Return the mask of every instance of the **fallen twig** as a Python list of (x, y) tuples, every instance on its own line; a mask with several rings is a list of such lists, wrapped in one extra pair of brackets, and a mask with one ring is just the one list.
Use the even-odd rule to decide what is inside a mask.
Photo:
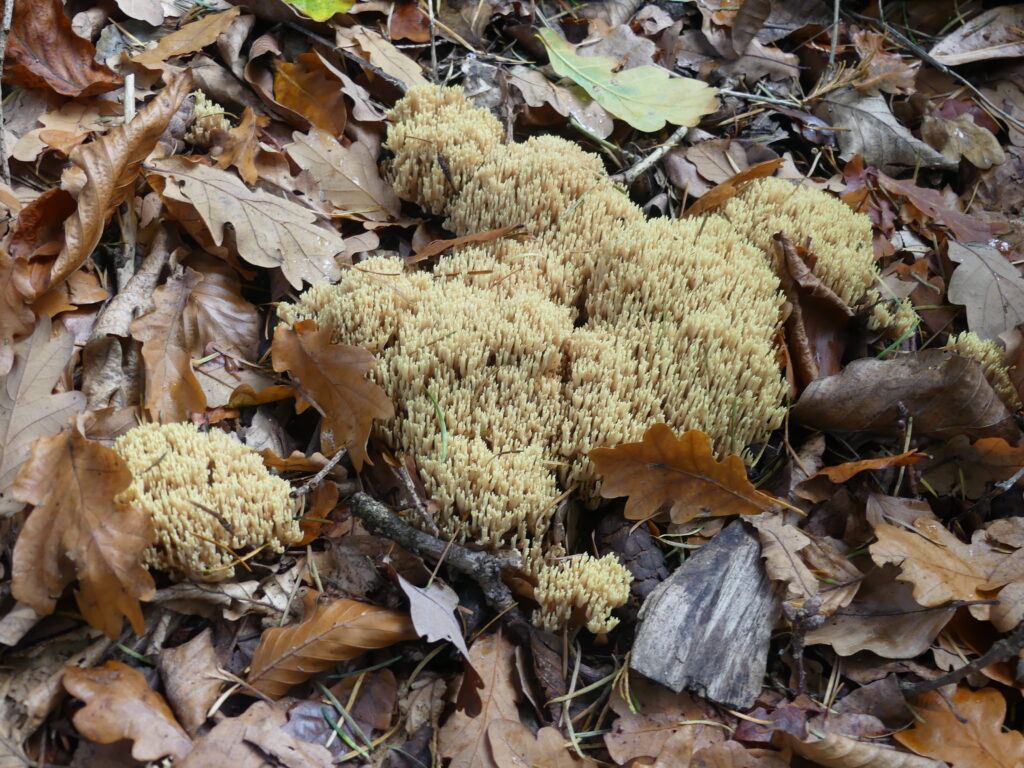
[(683, 126), (678, 128), (666, 141), (634, 165), (627, 169), (610, 177), (614, 182), (626, 185), (631, 184), (676, 146), (684, 139), (689, 130), (688, 127)]
[(521, 566), (520, 556), (513, 552), (488, 553), (471, 550), (465, 547), (445, 541), (410, 526), (385, 505), (363, 492), (357, 492), (349, 501), (351, 512), (360, 518), (371, 532), (391, 540), (416, 554), (436, 560), (444, 560), (449, 566), (471, 578), (479, 584), (492, 607), (520, 619), (518, 606), (510, 590), (501, 579), (502, 570)]

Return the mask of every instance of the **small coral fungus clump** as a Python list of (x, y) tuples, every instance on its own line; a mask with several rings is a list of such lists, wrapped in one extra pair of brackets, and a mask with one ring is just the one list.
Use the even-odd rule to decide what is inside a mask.
[[(568, 141), (548, 136), (502, 145), (500, 126), (489, 112), (473, 108), (460, 88), (417, 87), (393, 109), (387, 147), (394, 153), (393, 178), (398, 194), (447, 219), (444, 224), (459, 236), (516, 224), (529, 236), (457, 249), (439, 260), (432, 272), (407, 270), (401, 262), (375, 257), (356, 265), (337, 285), (316, 284), (294, 305), (281, 305), (278, 313), (287, 323), (309, 318), (332, 331), (335, 342), (364, 346), (380, 357), (372, 376), (393, 397), (398, 415), (387, 428), (393, 448), (414, 455), (427, 489), (440, 508), (437, 525), (456, 540), (518, 549), (536, 583), (537, 622), (554, 630), (577, 616), (594, 632), (615, 626), (610, 612), (628, 598), (629, 572), (613, 557), (569, 556), (551, 537), (552, 518), (563, 493), (577, 490), (586, 501), (597, 501), (600, 483), (586, 455), (593, 448), (638, 440), (655, 421), (708, 433), (718, 454), (738, 453), (764, 438), (781, 423), (786, 389), (775, 348), (783, 301), (766, 237), (784, 229), (797, 244), (812, 243), (819, 277), (854, 306), (875, 300), (868, 221), (818, 192), (799, 192), (800, 217), (794, 217), (786, 182), (759, 186), (721, 214), (694, 219), (650, 221), (607, 176), (600, 159)], [(877, 325), (892, 318), (876, 311)]]
[(1009, 409), (1015, 413), (1024, 410), (1024, 406), (1010, 377), (1010, 372), (1004, 361), (1004, 349), (993, 340), (984, 340), (972, 331), (966, 331), (950, 339), (946, 348), (978, 362), (981, 366), (987, 380)]
[(114, 441), (114, 450), (124, 459), (133, 475), (132, 484), (120, 495), (120, 500), (140, 507), (151, 515), (157, 539), (144, 554), (145, 565), (200, 581), (217, 581), (233, 575), (238, 556), (260, 547), (269, 553), (278, 553), (301, 539), (301, 532), (295, 516), (296, 505), (290, 494), (290, 484), (268, 473), (260, 456), (224, 432), (200, 432), (193, 424), (149, 424), (136, 427)]

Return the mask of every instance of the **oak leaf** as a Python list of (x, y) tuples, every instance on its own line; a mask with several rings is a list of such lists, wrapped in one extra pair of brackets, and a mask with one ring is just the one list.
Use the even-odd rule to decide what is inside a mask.
[[(872, 559), (879, 565), (894, 563), (903, 571), (897, 579), (914, 584), (914, 599), (924, 607), (939, 606), (955, 600), (972, 601), (986, 600), (989, 596), (980, 592), (990, 588), (990, 577), (1005, 556), (994, 552), (984, 540), (984, 532), (979, 532), (972, 544), (965, 544), (935, 520), (920, 518), (914, 521), (912, 529), (883, 523), (875, 526), (876, 541), (869, 548)], [(969, 612), (980, 620), (988, 619), (990, 605), (972, 605)]]
[(335, 230), (317, 226), (318, 215), (314, 210), (261, 190), (251, 190), (237, 177), (227, 172), (191, 161), (180, 155), (152, 162), (148, 169), (167, 178), (161, 195), (170, 200), (191, 205), (199, 215), (216, 245), (223, 245), (225, 226), (232, 225), (239, 255), (246, 261), (259, 267), (280, 267), (286, 279), (296, 288), (301, 288), (303, 282), (335, 281), (341, 274), (334, 256), (345, 251), (344, 241)]
[(771, 498), (757, 491), (748, 480), (743, 462), (738, 456), (729, 456), (719, 462), (712, 454), (710, 438), (703, 432), (692, 430), (677, 438), (671, 428), (664, 424), (656, 424), (647, 430), (641, 442), (593, 450), (588, 454), (603, 478), (601, 492), (602, 498), (629, 497), (625, 509), (625, 517), (636, 520), (654, 517), (663, 506), (670, 506), (669, 513), (673, 523), (684, 523), (698, 516), (727, 516), (737, 514), (756, 514), (771, 507)]
[(219, 13), (212, 13), (185, 25), (160, 39), (156, 45), (133, 57), (132, 62), (151, 70), (160, 70), (165, 68), (165, 62), (172, 57), (195, 52), (216, 42), (218, 37), (227, 30), (231, 23), (241, 12), (241, 8), (235, 7)]
[(71, 162), (85, 172), (86, 183), (79, 194), (77, 210), (66, 220), (64, 245), (50, 271), (49, 280), (44, 289), (65, 279), (84, 262), (98, 244), (108, 217), (125, 198), (135, 181), (143, 161), (153, 149), (191, 87), (192, 77), (188, 72), (175, 78), (162, 90), (128, 123), (114, 128), (98, 140), (75, 148), (70, 155)]
[(124, 615), (139, 635), (145, 630), (140, 600), (150, 600), (155, 592), (153, 580), (141, 563), (142, 552), (154, 539), (151, 520), (145, 512), (117, 501), (117, 495), (129, 486), (132, 476), (126, 464), (111, 448), (85, 438), (76, 427), (57, 435), (37, 439), (15, 482), (14, 497), (35, 505), (20, 533), (14, 548), (12, 594), (42, 615), (52, 613), (63, 588), (77, 576), (79, 583), (75, 596), (84, 619), (115, 640), (120, 634)]
[(358, 471), (366, 459), (366, 445), (374, 419), (388, 419), (394, 417), (394, 407), (381, 387), (364, 376), (374, 363), (374, 355), (360, 348), (330, 342), (330, 330), (318, 330), (314, 321), (306, 320), (297, 323), (292, 330), (282, 325), (276, 329), (272, 345), (273, 369), (278, 372), (289, 371), (296, 389), (304, 400), (313, 405), (323, 418), (321, 429), (322, 450), (327, 456), (347, 447)]
[(950, 239), (948, 246), (948, 257), (958, 264), (951, 277), (948, 288), (948, 297), (951, 302), (966, 306), (968, 327), (983, 339), (995, 340), (1002, 333), (1011, 329), (1024, 322), (1024, 279), (1016, 266), (995, 247), (983, 244), (965, 244)]
[(487, 728), (487, 739), (494, 764), (500, 768), (518, 768), (523, 765), (532, 768), (583, 768), (583, 766), (598, 766), (596, 762), (590, 759), (580, 760), (566, 748), (566, 740), (556, 728), (550, 727), (541, 728), (535, 735), (527, 727), (517, 720), (497, 719), (491, 722)]
[(520, 720), (516, 704), (517, 694), (513, 683), (514, 669), (513, 663), (514, 649), (508, 640), (499, 633), (480, 637), (470, 647), (468, 663), (481, 674), (482, 687), (478, 692), (480, 703), (479, 713), (473, 716), (464, 710), (456, 710), (438, 732), (438, 754), (451, 760), (449, 768), (499, 768), (488, 741), (488, 726), (495, 720)]
[(811, 735), (807, 740), (801, 740), (787, 733), (782, 739), (796, 753), (817, 765), (826, 766), (871, 766), (875, 768), (946, 768), (942, 764), (917, 756), (900, 752), (881, 744), (872, 743), (838, 733), (827, 733), (821, 739)]
[(297, 132), (293, 134), (294, 143), (286, 147), (287, 155), (316, 178), (325, 197), (340, 215), (370, 221), (386, 221), (398, 218), (400, 214), (400, 202), (393, 188), (382, 179), (369, 148), (362, 142), (356, 141), (345, 147), (325, 132), (315, 129), (304, 135)]
[(281, 60), (275, 60), (274, 97), (278, 103), (304, 117), (312, 125), (338, 139), (343, 134), (347, 119), (347, 108), (340, 82), (327, 70), (316, 53), (305, 53), (297, 56), (294, 63)]
[(38, 320), (33, 334), (14, 347), (14, 364), (9, 374), (0, 381), (0, 518), (21, 510), (24, 504), (12, 498), (11, 491), (18, 471), (30, 455), (32, 444), (37, 438), (55, 434), (65, 426), (73, 414), (85, 408), (86, 399), (83, 393), (76, 391), (51, 394), (55, 384), (71, 357), (74, 347), (74, 335), (65, 333), (51, 339), (51, 322), (45, 315)]
[(418, 637), (408, 614), (349, 599), (338, 599), (317, 605), (318, 593), (310, 591), (304, 597), (306, 612), (304, 620), (292, 626), (269, 629), (263, 633), (252, 660), (248, 681), (256, 690), (274, 698), (280, 698), (292, 687), (344, 660), (354, 658), (369, 650), (385, 647)]
[(133, 741), (132, 757), (140, 761), (154, 761), (169, 756), (177, 760), (188, 754), (192, 748), (192, 741), (177, 721), (163, 696), (151, 689), (140, 671), (118, 661), (107, 661), (103, 667), (87, 669), (71, 666), (65, 668), (63, 683), (68, 692), (87, 704), (73, 716), (74, 725), (82, 735), (92, 741), (103, 744), (111, 744), (122, 739)]
[(121, 78), (105, 66), (95, 61), (96, 49), (91, 42), (75, 34), (61, 0), (35, 0), (31, 2), (15, 2), (5, 57), (4, 80), (6, 84), (35, 88), (47, 88), (65, 96), (75, 97), (90, 96), (110, 91), (121, 86)]
[(947, 762), (954, 768), (1017, 768), (1024, 763), (1024, 736), (1018, 730), (1004, 731), (1003, 726), (1006, 713), (1006, 700), (995, 688), (985, 688), (975, 691), (960, 685), (949, 702), (936, 692), (929, 692), (916, 698), (913, 702), (918, 721), (914, 728), (894, 734), (895, 739), (916, 753)]

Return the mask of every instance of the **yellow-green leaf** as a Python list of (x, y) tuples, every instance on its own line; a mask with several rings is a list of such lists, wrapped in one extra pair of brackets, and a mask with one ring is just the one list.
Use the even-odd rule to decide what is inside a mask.
[(336, 14), (346, 12), (354, 5), (354, 0), (283, 0), (288, 4), (314, 21), (322, 22), (326, 21)]
[(601, 56), (579, 56), (574, 47), (551, 30), (540, 30), (539, 35), (548, 50), (551, 65), (557, 73), (576, 82), (607, 111), (631, 124), (636, 129), (648, 132), (660, 130), (666, 122), (682, 126), (695, 126), (702, 116), (714, 112), (718, 107), (717, 90), (698, 80), (675, 76), (661, 67), (646, 65), (616, 72), (614, 68), (618, 63), (614, 58)]

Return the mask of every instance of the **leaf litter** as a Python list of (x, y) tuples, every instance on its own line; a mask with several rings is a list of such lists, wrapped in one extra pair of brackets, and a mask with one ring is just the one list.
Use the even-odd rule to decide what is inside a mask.
[[(1007, 190), (1023, 151), (1019, 10), (909, 1), (898, 20), (843, 9), (833, 29), (831, 3), (617, 4), (283, 0), (246, 6), (152, 0), (65, 4), (15, 3), (5, 43), (0, 245), (0, 716), (0, 765), (142, 764), (276, 766), (349, 764), (478, 766), (739, 765), (1019, 766), (1024, 758), (1015, 657), (1024, 649), (1024, 434), (1005, 386), (1024, 396), (1024, 304), (1019, 207)], [(566, 426), (564, 453), (537, 459), (559, 473), (573, 453), (589, 453), (591, 495), (569, 483), (544, 519), (556, 547), (544, 553), (566, 581), (552, 586), (523, 564), (523, 552), (479, 547), (467, 536), (468, 518), (442, 530), (446, 500), (426, 483), (437, 466), (463, 461), (450, 393), (424, 380), (437, 451), (405, 456), (393, 448), (421, 405), (391, 401), (387, 383), (413, 355), (392, 353), (397, 315), (420, 312), (418, 280), (430, 278), (520, 292), (539, 253), (549, 282), (562, 280), (541, 233), (506, 214), (465, 232), (399, 196), (388, 131), (396, 101), (417, 84), (462, 81), (470, 97), (492, 108), (504, 147), (552, 134), (600, 157), (620, 196), (654, 216), (696, 222), (718, 216), (763, 179), (777, 176), (842, 199), (869, 219), (882, 305), (907, 297), (921, 323), (888, 336), (864, 317), (873, 309), (839, 300), (820, 270), (829, 235), (805, 241), (776, 231), (785, 303), (773, 344), (790, 400), (781, 427), (739, 455), (715, 454), (711, 435), (606, 402), (615, 435), (637, 435), (590, 444)], [(141, 565), (154, 534), (144, 513), (120, 499), (132, 476), (110, 443), (145, 421), (184, 422), (233, 435), (290, 484), (303, 538), (283, 552), (236, 552), (233, 579), (182, 582)], [(629, 659), (647, 593), (669, 606), (765, 577), (778, 595), (761, 689), (750, 709), (731, 711), (699, 689), (674, 693), (630, 669), (655, 669), (664, 659)], [(359, 330), (353, 345), (311, 320), (281, 324), (274, 309), (318, 281), (341, 282), (370, 255), (394, 257), (389, 270), (358, 269), (378, 305), (335, 321)], [(632, 582), (610, 631), (593, 636), (579, 607), (556, 632), (530, 623), (561, 591), (598, 590), (581, 564), (586, 556), (623, 562)], [(715, 586), (662, 581), (738, 517), (755, 533), (761, 555), (752, 573), (704, 574)], [(440, 201), (457, 196), (459, 152), (478, 139), (463, 126), (458, 149), (418, 136)], [(517, 451), (498, 450), (464, 474), (509, 489), (498, 473), (526, 471)], [(716, 665), (745, 664), (741, 631), (706, 648)], [(507, 263), (446, 267), (471, 252), (504, 253)], [(593, 377), (610, 383), (623, 374), (609, 356), (598, 356)], [(951, 339), (969, 330), (988, 351), (975, 360)], [(366, 520), (356, 490), (381, 502), (384, 519)], [(596, 309), (584, 291), (572, 309), (578, 326)], [(422, 349), (451, 348), (443, 333), (424, 333)], [(592, 189), (560, 217), (590, 214)], [(510, 406), (473, 392), (478, 410)], [(661, 333), (664, 313), (644, 319), (650, 334)], [(728, 626), (730, 606), (707, 605)], [(483, 431), (482, 446), (508, 445)], [(223, 528), (223, 510), (202, 511)], [(664, 376), (651, 360), (640, 375)]]

